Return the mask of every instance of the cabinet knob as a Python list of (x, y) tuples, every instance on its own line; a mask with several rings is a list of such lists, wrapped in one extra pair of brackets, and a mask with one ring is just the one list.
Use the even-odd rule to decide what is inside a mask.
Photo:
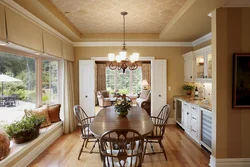
[(192, 76), (189, 77), (192, 79)]
[(86, 98), (88, 98), (87, 94), (85, 97)]
[(187, 115), (189, 115), (189, 112), (187, 112)]
[(160, 97), (161, 97), (160, 93), (159, 96)]
[(207, 76), (204, 77), (207, 78)]
[(203, 78), (205, 78), (204, 75)]

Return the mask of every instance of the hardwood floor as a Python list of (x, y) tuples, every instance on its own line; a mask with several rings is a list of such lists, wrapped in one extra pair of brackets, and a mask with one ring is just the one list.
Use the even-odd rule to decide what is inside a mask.
[[(153, 155), (146, 155), (143, 162), (142, 167), (180, 167), (205, 167), (209, 166), (209, 160), (210, 154), (203, 149), (184, 133), (184, 131), (176, 125), (169, 125), (166, 129), (163, 144), (169, 161), (166, 161), (163, 154)], [(57, 141), (46, 150), (29, 165), (29, 167), (48, 167), (46, 166), (55, 167), (59, 166), (82, 167), (102, 167), (102, 162), (98, 153), (88, 154), (90, 153), (82, 153), (80, 160), (77, 160), (78, 155), (82, 142), (80, 138), (80, 131), (79, 129), (70, 134), (61, 136)], [(89, 143), (87, 148), (84, 150), (90, 150), (93, 143)], [(98, 152), (98, 146), (95, 147), (95, 152)], [(154, 146), (155, 150), (159, 149), (159, 146)], [(150, 151), (150, 147), (146, 150)]]

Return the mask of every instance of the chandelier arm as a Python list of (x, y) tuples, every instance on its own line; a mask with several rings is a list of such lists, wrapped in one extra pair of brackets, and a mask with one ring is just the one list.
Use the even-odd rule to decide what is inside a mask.
[(109, 65), (109, 67), (111, 70), (115, 70), (117, 67), (117, 65), (115, 65), (111, 62)]

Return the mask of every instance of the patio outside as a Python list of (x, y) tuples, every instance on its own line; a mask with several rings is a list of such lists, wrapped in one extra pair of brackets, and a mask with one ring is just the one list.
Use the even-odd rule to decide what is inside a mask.
[[(36, 100), (37, 94), (36, 88), (37, 86), (36, 76), (39, 75), (39, 71), (36, 71), (36, 59), (20, 56), (15, 55), (3, 52), (0, 52), (0, 108), (0, 121), (9, 123), (15, 120), (22, 118), (24, 115), (24, 109), (32, 109), (36, 108), (37, 98)], [(42, 92), (41, 96), (43, 105), (58, 103), (58, 61), (50, 60), (42, 60), (42, 71), (40, 72), (42, 76)]]

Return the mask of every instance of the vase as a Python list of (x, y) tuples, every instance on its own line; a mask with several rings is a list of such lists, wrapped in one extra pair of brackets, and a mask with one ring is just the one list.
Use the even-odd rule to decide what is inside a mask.
[(9, 138), (6, 132), (0, 128), (0, 161), (6, 157), (8, 155), (10, 148), (9, 149), (10, 143)]
[(128, 110), (124, 110), (126, 111), (117, 111), (115, 112), (119, 115), (118, 116), (122, 117), (126, 117), (127, 113), (128, 115)]
[(191, 96), (192, 92), (192, 90), (187, 90), (186, 93), (188, 96)]

